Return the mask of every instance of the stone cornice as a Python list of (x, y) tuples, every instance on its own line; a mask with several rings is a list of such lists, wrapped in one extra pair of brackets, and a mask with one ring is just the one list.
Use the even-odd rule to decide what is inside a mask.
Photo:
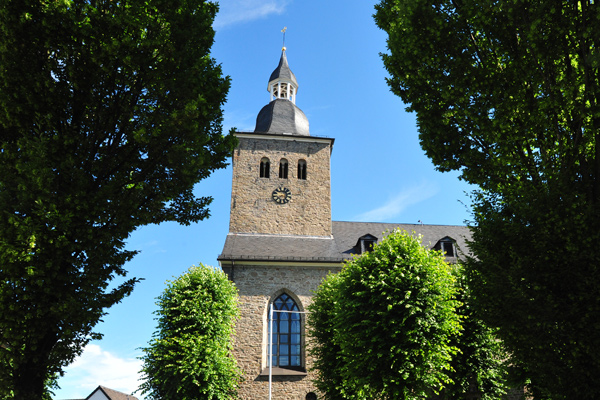
[(236, 132), (233, 134), (237, 137), (242, 137), (256, 139), (279, 140), (285, 141), (289, 141), (321, 143), (329, 143), (333, 148), (334, 138), (314, 136), (296, 135), (283, 133), (283, 134), (264, 133), (252, 132)]

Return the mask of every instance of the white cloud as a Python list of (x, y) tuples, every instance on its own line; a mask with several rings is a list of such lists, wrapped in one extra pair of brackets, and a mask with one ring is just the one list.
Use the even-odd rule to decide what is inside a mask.
[(439, 191), (433, 184), (424, 183), (423, 184), (403, 190), (388, 201), (384, 205), (361, 214), (355, 218), (359, 221), (381, 222), (388, 221), (399, 216), (402, 212), (410, 206), (414, 205), (434, 196)]
[(140, 383), (138, 374), (143, 363), (134, 356), (123, 358), (104, 350), (98, 344), (88, 344), (81, 356), (65, 369), (66, 374), (58, 381), (62, 389), (56, 393), (61, 398), (86, 398), (99, 384), (131, 395), (137, 389)]
[(280, 14), (284, 12), (286, 7), (292, 0), (218, 0), (220, 9), (215, 20), (214, 27), (216, 29), (223, 28), (227, 26), (235, 24), (263, 18), (272, 14)]

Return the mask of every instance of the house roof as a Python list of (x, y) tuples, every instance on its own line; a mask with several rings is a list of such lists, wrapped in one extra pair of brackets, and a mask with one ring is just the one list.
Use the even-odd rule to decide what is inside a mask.
[(122, 392), (111, 389), (104, 386), (100, 385), (86, 398), (86, 400), (91, 399), (93, 395), (99, 391), (106, 396), (107, 400), (138, 400), (137, 398), (131, 395), (126, 394)]
[(412, 224), (377, 223), (332, 221), (332, 237), (325, 237), (260, 234), (228, 233), (222, 254), (218, 257), (218, 261), (282, 261), (339, 263), (352, 258), (352, 254), (357, 254), (356, 244), (359, 238), (366, 235), (375, 236), (379, 241), (391, 231), (398, 228), (408, 232), (422, 235), (422, 243), (428, 248), (433, 248), (439, 240), (449, 236), (454, 240), (459, 251), (467, 252), (466, 239), (471, 236), (467, 226), (430, 225)]

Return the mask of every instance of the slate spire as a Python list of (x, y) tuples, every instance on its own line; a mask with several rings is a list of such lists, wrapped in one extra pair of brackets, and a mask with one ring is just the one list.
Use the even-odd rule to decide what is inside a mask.
[(271, 100), (281, 98), (289, 100), (295, 104), (295, 99), (298, 87), (298, 84), (295, 76), (289, 67), (286, 55), (286, 48), (282, 47), (282, 52), (278, 66), (272, 73), (269, 79), (268, 90), (271, 94)]
[(268, 90), (271, 95), (270, 103), (261, 109), (256, 121), (255, 132), (281, 134), (289, 134), (309, 136), (309, 125), (308, 120), (303, 112), (297, 107), (295, 103), (298, 84), (295, 76), (289, 67), (286, 55), (286, 48), (283, 46), (279, 64), (269, 77)]

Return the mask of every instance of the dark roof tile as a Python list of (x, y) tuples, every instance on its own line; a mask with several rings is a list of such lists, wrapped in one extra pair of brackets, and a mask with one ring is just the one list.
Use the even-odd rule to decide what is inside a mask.
[(137, 398), (131, 395), (126, 394), (122, 392), (111, 389), (104, 386), (100, 385), (88, 396), (86, 400), (92, 397), (97, 391), (101, 391), (109, 400), (138, 400)]
[(465, 226), (406, 224), (332, 221), (333, 237), (288, 236), (282, 235), (254, 234), (241, 234), (231, 233), (227, 235), (222, 254), (218, 257), (218, 261), (237, 260), (272, 261), (284, 261), (329, 262), (338, 263), (351, 258), (353, 253), (357, 252), (355, 247), (359, 238), (369, 234), (376, 237), (380, 240), (393, 230), (397, 228), (422, 236), (422, 243), (429, 248), (433, 248), (439, 240), (449, 236), (455, 241), (459, 251), (467, 252), (466, 239), (470, 237), (469, 229)]

